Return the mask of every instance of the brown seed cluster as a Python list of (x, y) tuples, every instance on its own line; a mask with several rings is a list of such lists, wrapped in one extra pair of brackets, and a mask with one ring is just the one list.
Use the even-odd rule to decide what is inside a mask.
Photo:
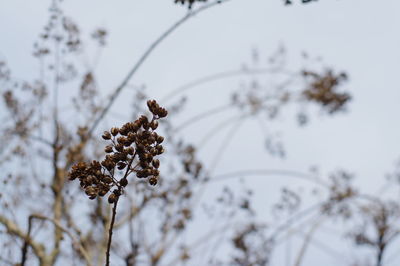
[(84, 190), (90, 199), (94, 199), (98, 196), (103, 196), (107, 194), (113, 185), (113, 180), (111, 176), (104, 173), (103, 169), (98, 161), (94, 161), (89, 164), (84, 162), (80, 162), (74, 165), (70, 173), (70, 180), (74, 180), (78, 178), (80, 182), (80, 185)]
[(314, 72), (306, 71), (303, 72), (303, 76), (308, 79), (311, 79), (308, 88), (303, 91), (303, 95), (309, 100), (318, 103), (327, 108), (329, 113), (334, 113), (344, 108), (346, 104), (351, 98), (348, 93), (343, 93), (337, 92), (337, 87), (343, 82), (347, 80), (347, 76), (344, 72), (337, 75), (335, 75), (332, 71), (328, 70), (327, 72), (322, 75), (318, 74)]
[[(114, 186), (115, 188), (108, 198), (109, 203), (114, 203), (123, 192), (124, 187), (128, 185), (128, 176), (134, 172), (138, 178), (148, 178), (149, 185), (156, 185), (158, 181), (160, 162), (156, 157), (164, 152), (164, 148), (161, 144), (165, 139), (154, 131), (158, 128), (158, 119), (168, 116), (167, 110), (159, 106), (155, 100), (149, 100), (147, 103), (149, 109), (153, 116), (150, 121), (145, 115), (140, 116), (136, 121), (126, 123), (120, 128), (114, 127), (109, 131), (105, 131), (101, 137), (111, 143), (105, 147), (106, 157), (101, 162), (95, 161), (89, 164), (82, 162), (74, 165), (69, 175), (71, 180), (78, 178), (80, 181), (80, 185), (85, 191), (89, 198), (93, 200), (97, 196), (105, 196)], [(117, 173), (122, 173), (122, 177), (118, 180)]]

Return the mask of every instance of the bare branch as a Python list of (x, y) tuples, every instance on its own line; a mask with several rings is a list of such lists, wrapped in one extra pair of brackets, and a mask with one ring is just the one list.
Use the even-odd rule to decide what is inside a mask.
[(12, 221), (1, 215), (0, 216), (0, 223), (3, 224), (9, 233), (18, 237), (25, 241), (33, 250), (36, 255), (39, 259), (41, 261), (45, 261), (46, 259), (45, 249), (43, 245), (39, 243), (34, 241), (31, 237), (18, 227), (18, 225)]
[(81, 243), (72, 233), (61, 225), (57, 220), (38, 214), (33, 214), (30, 216), (30, 220), (32, 218), (36, 219), (45, 220), (52, 222), (58, 229), (67, 234), (70, 238), (74, 247), (77, 248), (77, 249), (84, 259), (87, 265), (90, 266), (92, 265), (90, 258), (90, 257)]

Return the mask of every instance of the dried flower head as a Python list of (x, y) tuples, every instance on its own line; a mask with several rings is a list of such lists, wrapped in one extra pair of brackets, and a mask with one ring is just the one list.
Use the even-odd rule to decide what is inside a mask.
[(318, 103), (327, 108), (329, 113), (334, 113), (340, 110), (343, 110), (351, 98), (351, 96), (347, 93), (341, 93), (337, 91), (338, 86), (342, 83), (347, 80), (347, 74), (342, 72), (336, 75), (330, 70), (322, 75), (309, 71), (304, 71), (303, 76), (311, 81), (308, 86), (303, 92), (304, 97), (311, 101)]
[[(106, 154), (104, 159), (100, 162), (94, 160), (90, 163), (80, 162), (74, 165), (69, 174), (69, 180), (79, 179), (81, 186), (90, 199), (94, 199), (98, 196), (103, 197), (114, 188), (113, 192), (108, 196), (108, 202), (111, 204), (116, 202), (129, 182), (127, 177), (132, 173), (136, 173), (137, 178), (147, 178), (150, 185), (156, 185), (159, 178), (159, 173), (160, 161), (154, 157), (162, 154), (164, 151), (162, 144), (164, 138), (155, 132), (158, 127), (158, 120), (167, 116), (167, 110), (159, 106), (155, 100), (149, 100), (147, 104), (149, 111), (153, 114), (150, 121), (146, 115), (140, 116), (136, 121), (126, 123), (120, 128), (114, 127), (103, 133), (102, 138), (110, 142), (104, 149)], [(118, 179), (118, 173), (122, 174), (122, 178)]]

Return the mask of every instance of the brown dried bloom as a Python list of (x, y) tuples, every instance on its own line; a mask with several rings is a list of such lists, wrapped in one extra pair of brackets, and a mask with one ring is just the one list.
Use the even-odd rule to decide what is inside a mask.
[[(94, 161), (90, 163), (80, 162), (74, 165), (69, 174), (69, 180), (79, 179), (81, 186), (90, 199), (94, 199), (98, 196), (103, 197), (114, 188), (113, 192), (109, 195), (108, 200), (110, 204), (115, 203), (123, 192), (124, 187), (128, 185), (128, 176), (135, 171), (137, 178), (148, 178), (149, 185), (156, 185), (158, 181), (160, 162), (156, 157), (164, 152), (164, 148), (161, 144), (165, 139), (154, 131), (158, 128), (158, 119), (168, 116), (167, 110), (159, 106), (155, 100), (149, 100), (147, 103), (149, 110), (153, 116), (150, 121), (145, 115), (140, 116), (136, 121), (126, 123), (120, 128), (114, 127), (103, 133), (102, 138), (110, 142), (104, 149), (106, 154), (104, 159), (100, 162)], [(117, 173), (122, 173), (122, 177), (118, 180)]]
[(351, 98), (348, 93), (343, 93), (337, 92), (337, 87), (343, 82), (347, 80), (347, 74), (342, 72), (336, 75), (331, 71), (329, 69), (325, 74), (321, 75), (314, 72), (308, 71), (303, 71), (303, 76), (308, 79), (311, 79), (311, 84), (310, 82), (308, 86), (303, 92), (303, 94), (308, 100), (313, 101), (327, 108), (329, 113), (334, 113), (340, 110), (343, 110), (346, 104)]

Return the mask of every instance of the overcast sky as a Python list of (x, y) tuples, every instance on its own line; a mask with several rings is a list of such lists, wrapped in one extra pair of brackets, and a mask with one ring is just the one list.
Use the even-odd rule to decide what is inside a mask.
[[(325, 172), (343, 168), (355, 173), (359, 184), (371, 193), (383, 183), (384, 174), (392, 169), (396, 160), (400, 157), (399, 146), (400, 128), (399, 124), (400, 104), (399, 76), (400, 62), (400, 38), (399, 34), (400, 18), (400, 2), (395, 0), (321, 0), (305, 5), (295, 4), (285, 7), (281, 0), (233, 0), (225, 4), (210, 9), (190, 20), (158, 47), (130, 83), (137, 85), (146, 84), (151, 97), (160, 98), (169, 91), (189, 81), (210, 74), (239, 68), (243, 62), (248, 62), (253, 48), (259, 50), (261, 60), (265, 61), (280, 45), (284, 45), (288, 53), (289, 68), (295, 69), (301, 66), (300, 54), (304, 51), (313, 56), (321, 56), (324, 65), (349, 73), (350, 81), (343, 86), (354, 96), (347, 113), (332, 117), (316, 114), (308, 127), (298, 128), (292, 116), (283, 116), (275, 127), (280, 132), (287, 151), (286, 160), (272, 158), (265, 152), (262, 135), (252, 121), (238, 132), (215, 172), (220, 173), (249, 168), (261, 165), (265, 168), (305, 171), (312, 165), (317, 165)], [(73, 18), (81, 27), (82, 33), (89, 35), (92, 30), (99, 26), (106, 28), (111, 34), (96, 71), (105, 94), (118, 84), (148, 45), (171, 24), (186, 13), (186, 8), (172, 4), (173, 0), (127, 0), (115, 1), (93, 0), (81, 1), (65, 0), (63, 4), (66, 14)], [(29, 79), (37, 76), (37, 64), (31, 55), (33, 43), (47, 20), (47, 11), (51, 1), (0, 0), (0, 56), (6, 59), (16, 77)], [(206, 84), (194, 92), (190, 112), (194, 114), (201, 112), (204, 107), (218, 106), (230, 88), (237, 89), (242, 78)], [(281, 185), (271, 186), (271, 180), (255, 179), (255, 187), (264, 187), (261, 192), (276, 190)], [(113, 113), (124, 113), (121, 107), (130, 96), (129, 92), (124, 92), (113, 109)], [(201, 138), (197, 133), (202, 131), (207, 124), (190, 127), (186, 132), (196, 140)], [(242, 150), (256, 154), (254, 161), (244, 160)], [(318, 255), (303, 265), (322, 265)], [(94, 60), (92, 51), (86, 51), (90, 55), (84, 58), (89, 64)], [(247, 143), (243, 141), (249, 134), (258, 141)], [(327, 265), (339, 265), (331, 257)], [(202, 154), (206, 161), (210, 159), (207, 154)]]

